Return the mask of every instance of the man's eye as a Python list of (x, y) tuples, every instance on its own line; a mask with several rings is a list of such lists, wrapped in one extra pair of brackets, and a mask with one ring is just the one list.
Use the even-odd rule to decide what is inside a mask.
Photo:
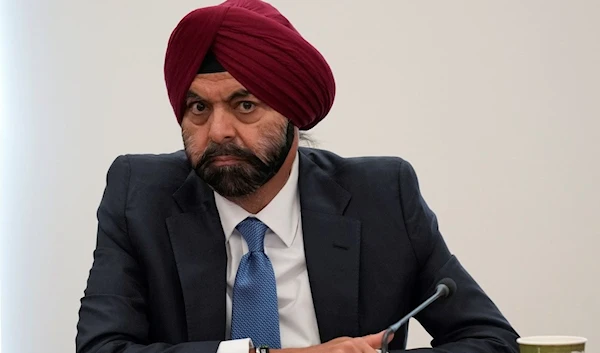
[(239, 103), (238, 108), (242, 113), (249, 113), (253, 111), (256, 107), (255, 103), (248, 101), (243, 101)]
[(206, 105), (201, 102), (193, 102), (189, 105), (189, 109), (192, 114), (198, 115), (203, 113), (206, 109)]

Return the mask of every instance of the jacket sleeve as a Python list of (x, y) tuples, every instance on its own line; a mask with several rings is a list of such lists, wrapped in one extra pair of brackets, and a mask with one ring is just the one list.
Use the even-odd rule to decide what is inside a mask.
[(165, 343), (149, 343), (148, 331), (149, 325), (146, 313), (147, 297), (147, 290), (144, 276), (137, 259), (136, 252), (129, 239), (126, 215), (127, 211), (127, 199), (130, 170), (127, 156), (120, 156), (112, 163), (107, 176), (107, 185), (98, 212), (98, 227), (97, 240), (93, 263), (80, 309), (77, 327), (76, 353), (213, 353), (217, 351), (220, 342), (192, 342), (173, 345)]
[(450, 298), (438, 300), (415, 317), (433, 338), (432, 348), (415, 350), (421, 352), (492, 353), (518, 353), (518, 346), (516, 342), (518, 335), (493, 302), (461, 265), (456, 257), (451, 254), (439, 231), (435, 214), (429, 209), (420, 192), (417, 177), (413, 168), (408, 162), (402, 161), (400, 168), (399, 183), (405, 224), (420, 268), (415, 296), (412, 306), (416, 306), (433, 294), (437, 282), (446, 277), (453, 279), (457, 285), (457, 290)]

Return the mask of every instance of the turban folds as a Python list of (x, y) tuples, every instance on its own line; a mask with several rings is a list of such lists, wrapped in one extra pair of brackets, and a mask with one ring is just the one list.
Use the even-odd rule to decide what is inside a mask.
[(185, 98), (188, 90), (209, 50), (213, 53), (220, 64), (251, 93), (266, 104), (287, 118), (300, 129), (307, 130), (313, 127), (326, 116), (333, 104), (335, 93), (335, 83), (331, 69), (321, 54), (299, 34), (289, 21), (268, 3), (258, 0), (228, 0), (220, 5), (198, 9), (191, 12), (181, 20), (171, 35), (166, 54), (164, 69), (166, 85), (170, 101), (177, 119), (180, 124), (185, 110)]

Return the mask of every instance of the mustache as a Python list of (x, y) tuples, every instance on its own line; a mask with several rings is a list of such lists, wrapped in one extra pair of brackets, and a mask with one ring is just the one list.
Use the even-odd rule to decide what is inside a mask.
[(254, 164), (258, 162), (261, 164), (265, 164), (256, 155), (249, 150), (238, 146), (232, 143), (222, 145), (211, 143), (206, 149), (198, 163), (197, 168), (200, 168), (210, 163), (217, 157), (223, 156), (234, 157), (239, 159), (248, 161)]

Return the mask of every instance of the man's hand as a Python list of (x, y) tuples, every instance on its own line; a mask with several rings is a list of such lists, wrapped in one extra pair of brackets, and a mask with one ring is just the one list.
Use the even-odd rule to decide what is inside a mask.
[[(385, 331), (379, 333), (356, 338), (344, 337), (337, 338), (322, 344), (305, 348), (296, 348), (276, 350), (270, 350), (274, 353), (374, 353), (377, 349), (381, 348), (381, 342)], [(393, 339), (393, 334), (389, 339)]]

